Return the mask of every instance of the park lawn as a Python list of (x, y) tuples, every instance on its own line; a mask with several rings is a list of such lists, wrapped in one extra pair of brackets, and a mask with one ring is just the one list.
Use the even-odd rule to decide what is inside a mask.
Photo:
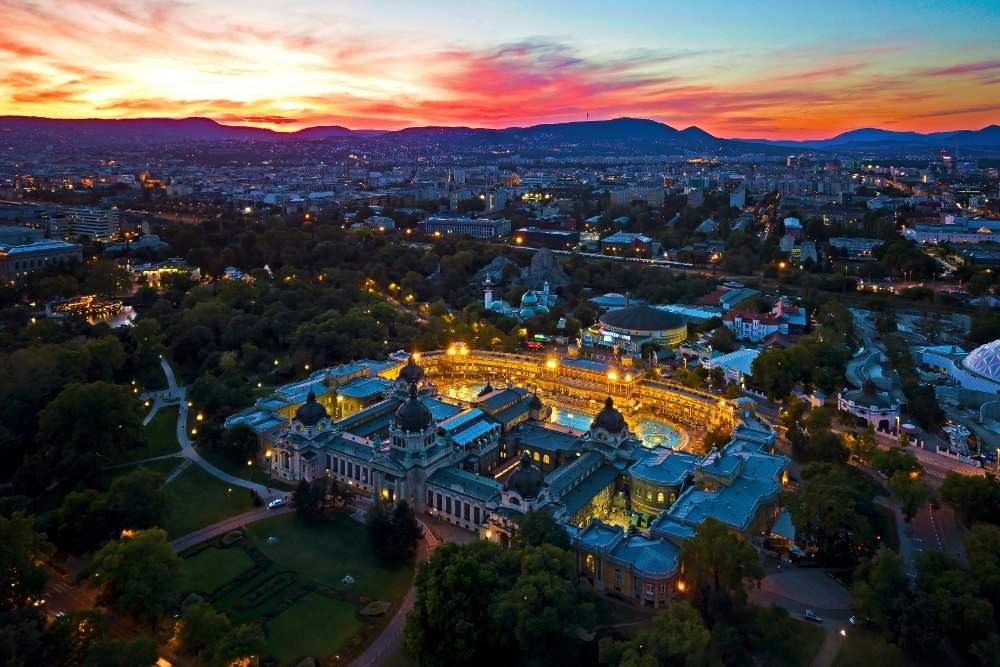
[(915, 663), (908, 658), (902, 651), (893, 645), (886, 643), (875, 631), (858, 628), (851, 628), (840, 651), (834, 661), (832, 667), (867, 667), (871, 666), (886, 667), (914, 667)]
[(122, 463), (142, 460), (176, 453), (181, 451), (181, 447), (177, 439), (176, 430), (178, 415), (176, 406), (159, 409), (150, 422), (143, 427), (142, 435), (147, 441), (146, 446), (128, 451), (113, 463)]
[(595, 596), (595, 604), (597, 615), (597, 625), (615, 625), (652, 620), (655, 614), (630, 604), (618, 603), (604, 596)]
[(270, 484), (270, 488), (293, 492), (294, 487), (286, 481), (276, 479), (273, 475), (269, 478), (266, 467), (262, 466), (255, 457), (253, 466), (247, 466), (245, 461), (239, 462), (234, 462), (224, 456), (220, 453), (212, 450), (199, 447), (197, 450), (204, 459), (220, 470), (237, 478), (246, 479), (250, 467), (250, 481), (266, 486)]
[[(306, 524), (293, 513), (287, 513), (246, 525), (247, 533), (257, 546), (280, 567), (296, 571), (302, 583), (314, 580), (336, 589), (364, 596), (374, 600), (387, 600), (398, 604), (408, 591), (412, 582), (414, 566), (412, 562), (393, 566), (379, 563), (369, 545), (367, 530), (363, 524), (340, 513), (335, 513), (326, 519), (315, 524)], [(356, 582), (348, 587), (340, 582), (346, 574), (352, 576)], [(266, 539), (273, 536), (278, 539), (275, 545), (267, 545)]]
[(177, 468), (184, 459), (181, 457), (175, 457), (171, 458), (163, 459), (141, 463), (137, 463), (134, 465), (124, 466), (105, 471), (103, 476), (105, 485), (109, 487), (112, 482), (119, 477), (123, 476), (140, 468), (148, 469), (162, 474), (167, 478)]
[(807, 622), (794, 619), (789, 619), (794, 637), (786, 644), (792, 648), (787, 654), (783, 656), (785, 665), (789, 667), (809, 667), (819, 652), (825, 638), (825, 632), (822, 628)]
[(418, 667), (419, 664), (416, 659), (407, 653), (404, 646), (401, 643), (396, 649), (387, 655), (381, 663), (382, 667)]
[(325, 663), (364, 626), (357, 614), (357, 605), (331, 599), (316, 593), (309, 593), (267, 624), (267, 642), (269, 652), (285, 665), (295, 665), (306, 657), (314, 657)]
[(900, 551), (900, 541), (896, 514), (892, 509), (876, 504), (876, 509), (883, 518), (883, 526), (872, 526), (877, 534), (881, 536), (884, 544), (898, 554)]
[(243, 550), (237, 547), (223, 548), (209, 547), (186, 559), (186, 564), (189, 572), (188, 583), (188, 590), (201, 594), (208, 594), (253, 566), (253, 562)]
[(199, 529), (253, 509), (253, 500), (248, 489), (237, 486), (231, 486), (202, 469), (197, 463), (193, 463), (176, 477), (167, 487), (177, 500), (173, 514), (167, 522), (166, 529), (170, 538), (175, 539)]

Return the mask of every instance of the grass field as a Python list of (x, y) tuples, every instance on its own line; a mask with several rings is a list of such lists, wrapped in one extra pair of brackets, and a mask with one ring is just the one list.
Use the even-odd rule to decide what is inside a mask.
[(357, 633), (363, 626), (356, 612), (356, 605), (330, 599), (316, 593), (311, 593), (294, 604), (268, 624), (268, 650), (285, 665), (294, 665), (304, 657), (313, 656), (324, 662)]
[(209, 525), (253, 509), (252, 500), (246, 488), (228, 485), (205, 471), (196, 464), (192, 464), (172, 481), (166, 488), (178, 499), (174, 513), (168, 521), (166, 528), (170, 539), (177, 538)]
[(143, 436), (147, 441), (147, 445), (139, 449), (131, 450), (114, 463), (122, 463), (142, 460), (179, 452), (181, 448), (176, 435), (176, 428), (178, 415), (176, 407), (160, 408), (149, 423), (143, 427)]
[(407, 653), (401, 644), (396, 650), (387, 655), (380, 665), (383, 667), (418, 667), (418, 661)]
[(264, 486), (270, 484), (271, 488), (289, 491), (293, 491), (294, 487), (287, 482), (277, 479), (272, 475), (269, 480), (267, 469), (255, 459), (252, 467), (246, 465), (246, 462), (234, 462), (221, 455), (220, 453), (202, 448), (198, 448), (199, 454), (207, 461), (222, 471), (241, 479), (247, 479), (248, 466), (250, 469), (250, 481)]
[(656, 615), (635, 606), (616, 602), (598, 594), (595, 599), (598, 625), (615, 625), (650, 620)]
[(790, 619), (794, 638), (788, 642), (790, 650), (784, 657), (784, 663), (790, 667), (809, 667), (819, 652), (825, 637), (825, 632), (821, 627), (802, 621)]
[(908, 659), (902, 651), (893, 645), (887, 643), (875, 632), (858, 629), (850, 629), (848, 633), (846, 640), (833, 663), (833, 667), (866, 667), (870, 666), (887, 667), (913, 667), (914, 663)]
[(149, 462), (116, 468), (104, 472), (105, 485), (109, 486), (116, 479), (141, 467), (147, 469), (160, 473), (167, 477), (176, 469), (184, 459), (180, 457), (164, 459)]
[(883, 526), (873, 526), (877, 534), (881, 535), (882, 539), (886, 546), (898, 554), (900, 550), (900, 541), (896, 515), (894, 511), (889, 508), (876, 504), (876, 508), (884, 519)]
[(210, 593), (251, 567), (254, 563), (247, 554), (240, 548), (221, 548), (209, 547), (191, 557), (186, 560), (189, 572), (188, 587), (190, 591), (202, 594)]
[[(336, 590), (376, 600), (392, 601), (395, 612), (411, 585), (413, 577), (413, 562), (397, 566), (386, 566), (378, 562), (370, 548), (365, 525), (338, 513), (317, 524), (305, 524), (291, 512), (248, 524), (243, 528), (255, 545), (274, 562), (272, 568), (216, 601), (215, 608), (232, 614), (234, 623), (252, 623), (284, 603), (286, 599), (311, 582), (318, 582)], [(363, 627), (355, 604), (333, 600), (317, 594), (310, 594), (266, 623), (265, 628), (271, 652), (285, 665), (293, 665), (309, 655), (326, 661)], [(294, 570), (298, 576), (294, 583), (252, 609), (236, 608), (236, 598), (247, 595), (277, 570)], [(189, 562), (192, 583), (215, 574), (200, 574), (202, 569), (220, 569), (209, 562), (199, 562), (194, 556)], [(354, 578), (355, 584), (345, 585), (340, 582), (348, 574)], [(269, 537), (277, 538), (275, 545), (266, 544)]]

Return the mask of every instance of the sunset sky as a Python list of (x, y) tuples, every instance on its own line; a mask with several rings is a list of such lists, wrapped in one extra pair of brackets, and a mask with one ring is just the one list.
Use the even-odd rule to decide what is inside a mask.
[(76, 118), (208, 116), (224, 123), (259, 125), (281, 130), (328, 124), (384, 129), (418, 125), (508, 126), (625, 116), (653, 118), (679, 128), (696, 125), (721, 137), (819, 139), (860, 127), (926, 131), (973, 129), (1000, 122), (1000, 9), (999, 0), (875, 2), (748, 1), (478, 0), (274, 0), (267, 2), (224, 0), (0, 0), (0, 114)]

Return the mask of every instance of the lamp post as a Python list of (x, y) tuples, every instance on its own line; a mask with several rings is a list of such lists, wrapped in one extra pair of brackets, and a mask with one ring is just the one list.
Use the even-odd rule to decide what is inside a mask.
[(609, 397), (612, 393), (612, 383), (617, 380), (618, 377), (616, 372), (610, 371), (607, 376), (608, 380), (608, 391)]
[(267, 487), (268, 493), (270, 490), (270, 486), (272, 466), (272, 449), (267, 449), (266, 454), (268, 465), (268, 478)]
[(247, 462), (248, 468), (248, 482), (249, 484), (251, 478), (252, 464), (252, 460), (248, 460)]

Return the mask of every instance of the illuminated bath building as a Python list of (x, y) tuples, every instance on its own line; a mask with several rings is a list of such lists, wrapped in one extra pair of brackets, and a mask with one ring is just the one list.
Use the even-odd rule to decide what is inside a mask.
[[(549, 513), (570, 532), (579, 572), (600, 589), (640, 604), (657, 607), (670, 602), (678, 587), (680, 545), (706, 517), (715, 517), (745, 539), (769, 532), (777, 514), (777, 502), (789, 459), (772, 453), (775, 431), (754, 416), (751, 400), (731, 401), (663, 384), (629, 379), (634, 386), (617, 392), (623, 405), (635, 400), (680, 406), (676, 415), (732, 429), (730, 444), (701, 456), (658, 445), (646, 446), (632, 433), (614, 398), (608, 395), (585, 431), (547, 421), (550, 410), (530, 388), (555, 371), (550, 367), (536, 368), (536, 376), (519, 387), (507, 382), (488, 383), (469, 402), (443, 397), (428, 379), (428, 369), (443, 377), (455, 372), (447, 354), (425, 354), (426, 368), (401, 354), (385, 362), (365, 362), (317, 371), (307, 381), (287, 387), (226, 421), (227, 429), (240, 422), (256, 430), (275, 477), (291, 481), (327, 476), (380, 498), (409, 501), (418, 511), (452, 523), (506, 547), (521, 518), (531, 509)], [(481, 370), (493, 359), (497, 379), (526, 358), (473, 351), (469, 355)], [(352, 398), (351, 410), (343, 410), (346, 395)]]

